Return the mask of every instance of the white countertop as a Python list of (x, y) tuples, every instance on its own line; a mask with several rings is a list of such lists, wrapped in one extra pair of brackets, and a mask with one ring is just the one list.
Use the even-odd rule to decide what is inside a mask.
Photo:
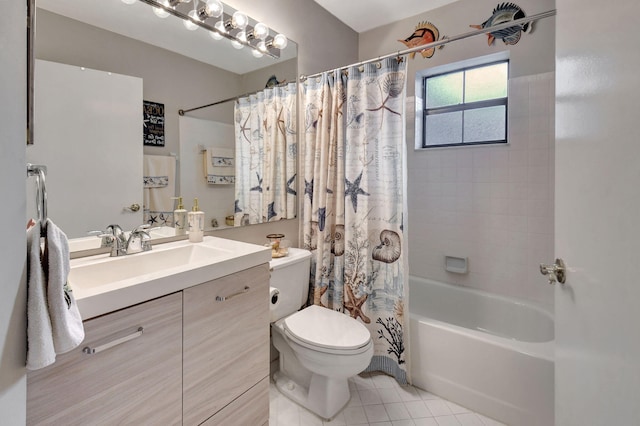
[(271, 248), (216, 237), (206, 236), (201, 243), (191, 243), (187, 240), (155, 245), (150, 252), (110, 258), (108, 253), (71, 260), (71, 271), (69, 277), (69, 282), (83, 320), (88, 319), (172, 293), (177, 291), (269, 262), (271, 258)]

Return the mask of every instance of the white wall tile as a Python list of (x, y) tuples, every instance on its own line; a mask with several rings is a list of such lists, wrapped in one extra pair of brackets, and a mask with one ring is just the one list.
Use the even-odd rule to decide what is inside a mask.
[[(550, 304), (554, 297), (536, 282), (534, 265), (553, 257), (554, 107), (554, 73), (518, 78), (510, 80), (509, 144), (504, 146), (478, 146), (412, 152), (409, 161), (409, 187), (410, 273), (441, 281), (460, 284)], [(472, 273), (464, 276), (447, 273), (443, 266), (444, 254), (468, 256)], [(499, 262), (509, 262), (507, 267), (498, 267)]]
[(512, 148), (509, 152), (509, 167), (520, 167), (528, 165), (528, 157), (529, 151), (522, 149), (518, 149)]
[(473, 168), (473, 153), (471, 150), (461, 149), (455, 149), (457, 162), (456, 167), (458, 168)]

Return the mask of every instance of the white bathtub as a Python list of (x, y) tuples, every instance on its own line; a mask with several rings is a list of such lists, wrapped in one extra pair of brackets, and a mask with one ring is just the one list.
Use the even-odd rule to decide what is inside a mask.
[(416, 277), (410, 277), (410, 350), (411, 376), (414, 385), (507, 424), (515, 426), (551, 426), (554, 422), (554, 327), (552, 314), (544, 309), (525, 302), (464, 287), (445, 284)]

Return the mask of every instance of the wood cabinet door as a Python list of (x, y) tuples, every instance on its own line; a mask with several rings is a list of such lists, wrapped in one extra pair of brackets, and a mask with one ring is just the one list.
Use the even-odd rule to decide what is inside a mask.
[(264, 264), (250, 269), (184, 290), (184, 302), (183, 421), (183, 425), (199, 425), (269, 375), (269, 304), (268, 300), (269, 274), (268, 265)]
[(257, 384), (206, 421), (200, 426), (218, 426), (241, 425), (261, 425), (268, 421), (269, 415), (269, 379), (267, 376)]
[[(54, 364), (43, 369), (29, 372), (27, 378), (27, 425), (96, 425), (119, 424), (152, 425), (180, 425), (182, 420), (182, 293), (175, 293), (170, 295), (99, 317), (84, 322), (86, 340), (73, 351), (58, 356)], [(95, 354), (84, 353), (83, 348), (95, 349)]]

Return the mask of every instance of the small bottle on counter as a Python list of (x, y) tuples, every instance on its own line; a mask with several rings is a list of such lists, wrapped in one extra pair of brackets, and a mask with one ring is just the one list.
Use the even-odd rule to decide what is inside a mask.
[(194, 200), (194, 204), (191, 211), (188, 214), (188, 219), (189, 241), (192, 242), (199, 242), (203, 241), (204, 227), (204, 212), (200, 211), (198, 204), (198, 200), (196, 197)]
[(178, 197), (173, 197), (174, 199), (178, 199), (178, 205), (174, 213), (174, 227), (176, 236), (181, 235), (186, 235), (187, 231), (187, 211), (188, 210), (184, 209), (182, 196)]

